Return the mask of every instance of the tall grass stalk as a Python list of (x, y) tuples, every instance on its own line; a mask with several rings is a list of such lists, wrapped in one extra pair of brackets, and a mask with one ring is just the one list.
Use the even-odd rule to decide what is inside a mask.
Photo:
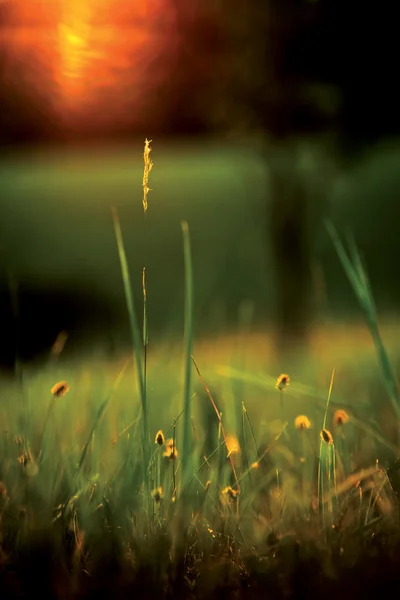
[(137, 380), (142, 411), (142, 430), (141, 435), (142, 439), (143, 467), (142, 465), (145, 496), (145, 505), (147, 508), (149, 501), (149, 483), (148, 479), (149, 457), (149, 441), (148, 418), (148, 413), (145, 384), (141, 356), (142, 347), (141, 342), (141, 338), (137, 322), (137, 316), (132, 290), (128, 266), (120, 223), (116, 207), (111, 208), (112, 213), (121, 268), (123, 282), (127, 307), (129, 316), (130, 326), (133, 348), (133, 358), (136, 365)]
[[(238, 346), (236, 352), (236, 361), (239, 369), (242, 371), (246, 371), (246, 354), (245, 350), (246, 345), (245, 341), (251, 332), (251, 327), (253, 322), (254, 312), (254, 302), (248, 300), (243, 302), (242, 302), (239, 308), (238, 323)], [(238, 424), (242, 423), (241, 430), (239, 434), (239, 442), (241, 447), (244, 447), (245, 443), (245, 436), (243, 424), (243, 412), (245, 410), (243, 402), (244, 394), (244, 382), (240, 380), (233, 381), (235, 408), (234, 414), (235, 420), (235, 430), (239, 429)]]
[(142, 271), (143, 310), (143, 362), (144, 384), (144, 393), (146, 399), (147, 397), (147, 361), (148, 339), (147, 297), (147, 225), (148, 199), (148, 192), (152, 190), (148, 186), (149, 174), (153, 167), (153, 163), (150, 158), (150, 154), (151, 150), (150, 145), (151, 141), (146, 138), (145, 143), (143, 157), (144, 161), (143, 184), (143, 196), (144, 226), (145, 247), (144, 251), (145, 261)]
[[(332, 391), (335, 373), (335, 369), (333, 369), (329, 388), (323, 423), (321, 435), (318, 465), (318, 500), (320, 523), (324, 528), (326, 525), (326, 520), (325, 507), (323, 499), (325, 495), (325, 484), (327, 481), (329, 493), (333, 486), (336, 490), (335, 450), (334, 444), (328, 442), (323, 439), (322, 433), (326, 431), (326, 424), (328, 412)], [(333, 506), (331, 499), (328, 505), (328, 510), (331, 514)]]
[(183, 454), (182, 458), (183, 478), (183, 483), (184, 489), (189, 482), (192, 474), (191, 414), (190, 410), (191, 398), (191, 384), (192, 364), (191, 360), (193, 341), (193, 279), (191, 247), (188, 223), (184, 220), (181, 224), (183, 237), (184, 264), (185, 270), (185, 342), (184, 375), (183, 402), (184, 407), (183, 420)]
[(118, 388), (123, 378), (129, 363), (131, 359), (128, 359), (123, 366), (114, 384), (108, 393), (100, 406), (98, 410), (91, 429), (87, 440), (83, 448), (76, 472), (76, 476), (78, 476), (82, 468), (90, 445), (94, 437), (96, 430), (104, 415), (107, 407), (112, 397)]
[(227, 445), (227, 437), (223, 425), (221, 415), (217, 407), (209, 389), (207, 385), (193, 356), (191, 357), (203, 387), (212, 405), (217, 417), (226, 448), (231, 466), (232, 471), (236, 488), (237, 486), (237, 492), (240, 493), (240, 487), (233, 459), (232, 454), (229, 453), (229, 449)]
[(353, 238), (349, 237), (349, 254), (346, 250), (338, 234), (336, 229), (331, 221), (326, 221), (326, 228), (332, 240), (333, 244), (362, 310), (374, 343), (381, 370), (384, 385), (387, 391), (394, 410), (398, 419), (400, 418), (400, 394), (395, 373), (383, 342), (377, 322), (377, 312), (366, 270)]

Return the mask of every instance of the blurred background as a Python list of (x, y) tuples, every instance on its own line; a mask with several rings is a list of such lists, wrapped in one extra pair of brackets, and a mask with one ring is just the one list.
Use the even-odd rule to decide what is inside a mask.
[[(192, 240), (195, 293), (196, 336), (230, 333), (244, 320), (253, 331), (265, 330), (281, 354), (305, 343), (313, 327), (327, 321), (355, 319), (359, 311), (324, 226), (324, 218), (332, 218), (340, 232), (351, 231), (363, 253), (380, 314), (396, 316), (400, 293), (396, 272), (399, 225), (399, 95), (397, 83), (397, 28), (393, 2), (361, 7), (341, 0), (123, 0), (0, 0), (0, 294), (1, 366), (12, 367), (16, 353), (25, 361), (47, 354), (61, 329), (71, 334), (66, 348), (101, 347), (110, 354), (129, 343), (128, 322), (110, 207), (118, 206), (138, 310), (142, 314), (141, 271), (147, 265), (150, 339), (174, 340), (183, 333), (183, 265), (181, 219), (188, 220)], [(146, 237), (142, 204), (143, 147), (145, 138), (153, 140)]]

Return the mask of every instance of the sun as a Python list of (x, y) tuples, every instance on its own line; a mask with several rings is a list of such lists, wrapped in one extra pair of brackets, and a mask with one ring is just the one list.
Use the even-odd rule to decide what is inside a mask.
[(148, 112), (149, 99), (157, 98), (157, 90), (168, 82), (179, 55), (176, 9), (173, 0), (59, 0), (36, 0), (34, 11), (32, 3), (23, 3), (14, 20), (7, 59), (8, 78), (13, 85), (26, 88), (30, 94), (36, 92), (44, 106), (50, 103), (62, 128), (71, 134), (93, 130), (111, 131), (140, 126), (142, 119)]

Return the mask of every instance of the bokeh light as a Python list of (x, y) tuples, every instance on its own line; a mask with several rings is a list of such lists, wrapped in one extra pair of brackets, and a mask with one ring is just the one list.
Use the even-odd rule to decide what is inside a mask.
[(18, 3), (13, 7), (11, 19), (2, 32), (2, 50), (5, 54), (5, 79), (8, 87), (21, 89), (27, 96), (27, 101), (35, 96), (43, 102), (43, 110), (49, 104), (67, 131), (91, 129), (110, 130), (139, 122), (148, 109), (154, 110), (154, 97), (159, 86), (169, 79), (178, 50), (175, 13), (171, 0), (125, 1), (123, 5), (115, 0), (61, 0), (55, 2), (41, 1)]

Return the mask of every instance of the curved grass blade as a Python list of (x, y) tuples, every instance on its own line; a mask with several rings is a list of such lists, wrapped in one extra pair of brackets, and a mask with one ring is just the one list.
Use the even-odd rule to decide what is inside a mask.
[(353, 290), (359, 302), (374, 343), (381, 371), (383, 382), (385, 386), (397, 418), (400, 418), (400, 394), (395, 373), (382, 339), (377, 321), (377, 314), (375, 304), (366, 270), (353, 238), (350, 238), (349, 243), (351, 256), (347, 253), (341, 240), (334, 226), (331, 221), (326, 221), (326, 228), (330, 236), (341, 263), (353, 288)]

